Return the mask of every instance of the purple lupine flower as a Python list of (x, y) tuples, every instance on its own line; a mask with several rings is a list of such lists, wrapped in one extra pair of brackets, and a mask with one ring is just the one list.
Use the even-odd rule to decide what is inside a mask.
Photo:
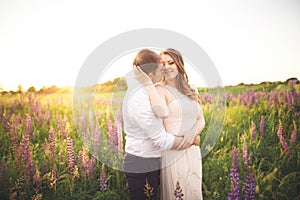
[(88, 159), (86, 171), (87, 176), (88, 180), (91, 180), (93, 176), (95, 170), (96, 164), (96, 158), (92, 156), (92, 157)]
[(49, 127), (50, 124), (50, 111), (46, 110), (45, 109), (46, 122)]
[(108, 140), (112, 148), (118, 147), (118, 129), (119, 129), (116, 121), (115, 120), (113, 125), (111, 121), (112, 120), (108, 120), (107, 124), (108, 128), (108, 136), (107, 134)]
[(51, 126), (48, 134), (48, 145), (50, 156), (50, 160), (52, 165), (53, 164), (55, 160), (56, 154), (56, 146), (55, 135), (55, 131), (53, 127), (54, 126)]
[(283, 92), (282, 90), (279, 94), (280, 98), (280, 102), (282, 103), (286, 103), (287, 101), (287, 96), (286, 98), (287, 94), (287, 92), (285, 89)]
[(116, 118), (114, 122), (113, 133), (113, 144), (117, 146), (118, 146), (118, 150), (122, 151), (122, 126), (120, 122), (119, 122)]
[(244, 187), (244, 199), (247, 200), (252, 200), (256, 199), (256, 183), (254, 175), (251, 167), (248, 166), (247, 169), (248, 174), (246, 175)]
[(247, 105), (248, 103), (247, 107), (249, 107), (255, 103), (255, 91), (253, 87), (252, 92), (249, 92), (248, 95), (248, 100)]
[(263, 139), (264, 135), (264, 117), (262, 114), (260, 121), (260, 135)]
[(235, 146), (232, 152), (232, 167), (230, 170), (230, 180), (231, 184), (230, 187), (230, 191), (228, 194), (227, 199), (230, 200), (239, 200), (241, 199), (240, 190), (240, 176), (239, 172), (238, 157), (238, 150)]
[(29, 136), (28, 132), (25, 131), (21, 141), (21, 156), (21, 160), (25, 166), (24, 177), (27, 183), (30, 179), (32, 177), (34, 172), (33, 169), (33, 162), (31, 157), (30, 144)]
[(295, 121), (293, 121), (294, 128), (291, 135), (290, 142), (291, 145), (294, 145), (296, 141), (297, 131), (297, 127)]
[(291, 81), (290, 83), (289, 81), (290, 89), (291, 93), (294, 100), (297, 98), (297, 93), (295, 87), (294, 88), (295, 82)]
[(39, 121), (39, 125), (42, 126), (44, 125), (44, 117), (42, 113), (39, 113), (38, 116)]
[(73, 140), (71, 138), (67, 137), (67, 154), (68, 168), (68, 172), (73, 175), (74, 171), (75, 163), (74, 155), (74, 151)]
[[(18, 138), (17, 127), (19, 123), (16, 121), (15, 120), (13, 124), (10, 128), (10, 137), (11, 149), (15, 157), (16, 156), (17, 156), (18, 148), (19, 144), (18, 146), (19, 141), (18, 143)], [(15, 158), (17, 159), (19, 158)]]
[(101, 132), (98, 124), (96, 124), (94, 135), (94, 142), (93, 146), (94, 154), (98, 154), (99, 149), (101, 140)]
[(57, 112), (56, 114), (56, 121), (58, 122), (56, 122), (58, 129), (58, 136), (59, 138), (64, 137), (62, 138), (67, 138), (68, 133), (66, 129), (66, 127), (67, 119), (65, 115), (63, 119)]
[(252, 120), (251, 123), (251, 140), (254, 141), (256, 137), (256, 130), (255, 132), (256, 127), (254, 122)]
[(31, 116), (28, 114), (26, 114), (25, 121), (25, 130), (26, 134), (28, 134), (30, 138), (32, 136), (32, 132), (31, 121)]
[(100, 191), (106, 191), (107, 189), (107, 183), (106, 174), (104, 168), (104, 164), (102, 164), (102, 168), (100, 174), (100, 180), (99, 178), (100, 182)]
[(174, 196), (176, 200), (184, 200), (183, 196), (184, 196), (182, 189), (180, 185), (179, 180), (177, 180), (174, 193)]
[(282, 134), (282, 131), (283, 129), (281, 121), (279, 121), (279, 125), (277, 133), (278, 138), (279, 138), (284, 150), (284, 151), (288, 158), (292, 157), (291, 156), (290, 150), (287, 143), (284, 138)]
[(295, 110), (293, 106), (293, 102), (291, 101), (293, 101), (292, 97), (292, 93), (290, 91), (287, 96), (287, 105), (290, 110), (290, 111), (294, 112)]

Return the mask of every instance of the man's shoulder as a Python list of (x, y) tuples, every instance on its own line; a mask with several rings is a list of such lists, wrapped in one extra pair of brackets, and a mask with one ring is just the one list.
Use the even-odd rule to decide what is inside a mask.
[(145, 89), (143, 88), (138, 88), (138, 89), (126, 92), (126, 94), (124, 100), (129, 104), (134, 106), (134, 105), (138, 106), (139, 105), (144, 105), (148, 103), (149, 103), (149, 98), (147, 93)]

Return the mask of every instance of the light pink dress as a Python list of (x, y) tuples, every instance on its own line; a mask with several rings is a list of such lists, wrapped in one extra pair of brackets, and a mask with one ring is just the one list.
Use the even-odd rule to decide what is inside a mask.
[[(166, 200), (175, 199), (174, 193), (177, 181), (179, 181), (180, 186), (184, 195), (182, 199), (193, 200), (202, 200), (202, 163), (201, 154), (199, 146), (194, 145), (183, 151), (171, 150), (167, 150), (162, 153), (161, 185), (161, 200)], [(169, 102), (167, 102), (169, 110), (169, 116), (164, 121), (164, 125), (167, 132), (176, 135), (192, 128), (196, 121), (201, 108), (199, 104), (195, 101), (190, 100), (187, 96), (182, 94), (175, 88), (165, 85), (165, 86), (169, 92)]]

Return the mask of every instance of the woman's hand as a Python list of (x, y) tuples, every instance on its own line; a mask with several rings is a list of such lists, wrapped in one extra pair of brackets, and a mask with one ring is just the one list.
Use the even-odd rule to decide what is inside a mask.
[(135, 79), (139, 81), (142, 84), (146, 86), (154, 83), (152, 81), (151, 79), (145, 72), (141, 70), (139, 66), (135, 66), (134, 64), (133, 69), (133, 70), (135, 77)]

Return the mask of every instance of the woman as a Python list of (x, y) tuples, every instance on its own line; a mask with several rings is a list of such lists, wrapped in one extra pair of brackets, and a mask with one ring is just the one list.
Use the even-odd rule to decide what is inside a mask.
[[(167, 49), (160, 53), (162, 67), (163, 83), (155, 86), (157, 90), (164, 102), (158, 103), (157, 97), (155, 100), (155, 95), (150, 93), (154, 91), (148, 91), (153, 110), (158, 116), (164, 118), (164, 126), (167, 132), (178, 135), (194, 126), (195, 122), (197, 122), (199, 126), (199, 133), (204, 129), (205, 122), (200, 103), (199, 95), (197, 89), (193, 89), (188, 83), (188, 77), (185, 71), (183, 59), (182, 55), (176, 49)], [(161, 180), (161, 199), (166, 200), (174, 198), (174, 193), (177, 181), (182, 189), (184, 199), (195, 200), (202, 199), (202, 164), (200, 148), (197, 146), (193, 145), (183, 151), (171, 150), (167, 150), (163, 152), (162, 157)], [(148, 78), (136, 67), (136, 76), (138, 80), (145, 84), (149, 84), (149, 81), (144, 81)], [(192, 142), (197, 135), (183, 135), (186, 139)], [(168, 115), (160, 116), (160, 113), (168, 113)], [(168, 111), (163, 111), (166, 105), (167, 105)]]

